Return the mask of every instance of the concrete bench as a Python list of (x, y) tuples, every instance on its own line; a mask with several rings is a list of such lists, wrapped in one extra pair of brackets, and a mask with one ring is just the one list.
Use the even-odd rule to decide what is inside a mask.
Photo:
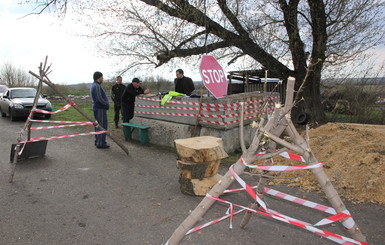
[(124, 135), (126, 141), (132, 140), (132, 133), (137, 129), (139, 139), (141, 144), (145, 144), (145, 143), (149, 142), (148, 131), (148, 129), (151, 127), (147, 126), (139, 125), (131, 123), (122, 123)]

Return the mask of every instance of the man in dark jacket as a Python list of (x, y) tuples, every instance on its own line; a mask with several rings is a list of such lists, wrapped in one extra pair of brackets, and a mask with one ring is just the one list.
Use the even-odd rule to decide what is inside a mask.
[(117, 83), (113, 85), (111, 89), (111, 97), (114, 103), (114, 113), (115, 113), (114, 117), (115, 127), (118, 128), (120, 111), (121, 111), (121, 98), (126, 86), (122, 84), (122, 77), (120, 76), (118, 76), (116, 82)]
[(150, 89), (143, 90), (140, 86), (140, 81), (138, 78), (134, 78), (131, 84), (127, 85), (127, 86), (123, 93), (121, 102), (122, 108), (123, 123), (129, 123), (129, 121), (133, 118), (134, 114), (135, 106), (135, 97), (140, 94), (146, 94), (150, 93)]
[(178, 69), (177, 71), (176, 69), (176, 77), (174, 81), (175, 89), (176, 92), (185, 94), (189, 96), (190, 96), (194, 89), (195, 89), (194, 84), (191, 78), (187, 77), (184, 76), (184, 72), (182, 69)]
[[(103, 81), (103, 73), (96, 71), (93, 76), (94, 81), (90, 89), (92, 100), (92, 108), (94, 115), (95, 119), (99, 124), (102, 127), (107, 130), (108, 125), (107, 116), (107, 111), (109, 108), (109, 102), (105, 92), (101, 85)], [(109, 146), (106, 142), (105, 137), (106, 139), (106, 134), (95, 134), (95, 144), (97, 148), (108, 148)], [(96, 127), (95, 132), (99, 131)]]

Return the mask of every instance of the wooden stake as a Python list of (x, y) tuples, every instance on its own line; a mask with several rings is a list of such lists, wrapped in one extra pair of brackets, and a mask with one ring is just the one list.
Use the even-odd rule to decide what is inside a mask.
[(204, 90), (204, 87), (202, 83), (201, 92), (198, 111), (196, 118), (196, 121), (194, 129), (194, 133), (193, 136), (196, 137), (197, 128), (199, 121), (199, 119), (202, 107), (202, 102)]
[(244, 102), (240, 102), (241, 110), (240, 118), (239, 131), (239, 135), (240, 143), (242, 151), (242, 153), (244, 153), (246, 152), (246, 148), (244, 138), (244, 107)]

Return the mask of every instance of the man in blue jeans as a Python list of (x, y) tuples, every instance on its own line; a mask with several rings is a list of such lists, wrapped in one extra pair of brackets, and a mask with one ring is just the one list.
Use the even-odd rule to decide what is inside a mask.
[[(91, 87), (90, 91), (92, 99), (92, 108), (94, 115), (95, 119), (99, 124), (102, 127), (107, 130), (108, 125), (107, 116), (107, 111), (109, 108), (109, 103), (108, 98), (106, 94), (101, 85), (103, 81), (103, 73), (96, 71), (93, 76), (94, 81)], [(96, 134), (95, 137), (95, 146), (98, 148), (107, 148), (111, 147), (106, 143), (106, 134)], [(99, 131), (96, 127), (95, 132)]]

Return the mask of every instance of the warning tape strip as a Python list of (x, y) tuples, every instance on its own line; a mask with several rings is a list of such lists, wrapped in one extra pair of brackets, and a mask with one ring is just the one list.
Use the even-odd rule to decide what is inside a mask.
[(247, 164), (241, 156), (240, 158), (240, 162), (241, 162), (246, 166), (250, 168), (268, 171), (293, 171), (311, 169), (318, 168), (323, 166), (323, 164), (321, 163), (316, 164), (312, 165), (300, 166), (292, 166), (274, 165), (257, 165)]
[(61, 125), (57, 126), (53, 126), (37, 127), (32, 127), (31, 130), (43, 130), (47, 129), (62, 128), (73, 127), (78, 126), (93, 125), (93, 122), (84, 122), (86, 123), (73, 124)]
[(108, 131), (98, 131), (94, 132), (82, 133), (70, 135), (58, 136), (45, 137), (35, 138), (31, 138), (30, 140), (19, 142), (22, 143), (28, 143), (32, 142), (43, 141), (57, 139), (67, 138), (79, 136), (92, 135), (94, 135), (108, 133)]
[[(367, 245), (367, 243), (359, 241), (346, 237), (336, 234), (322, 230), (311, 225), (305, 222), (299, 222), (295, 219), (292, 218), (288, 219), (286, 215), (281, 215), (277, 212), (272, 213), (268, 213), (260, 211), (255, 210), (244, 206), (232, 203), (232, 205), (241, 208), (241, 209), (256, 213), (287, 223), (307, 230), (331, 240), (340, 244), (347, 244), (351, 243), (352, 244)], [(335, 222), (341, 219), (346, 218), (346, 214), (339, 214), (337, 217), (336, 215), (326, 218), (326, 219), (333, 222), (328, 222), (330, 223)], [(215, 197), (214, 199), (228, 204), (229, 202), (219, 198)], [(207, 198), (211, 198), (210, 194)], [(324, 222), (322, 219), (320, 222)]]
[[(35, 120), (29, 120), (33, 122), (48, 123), (55, 123), (66, 124), (81, 123), (89, 123), (87, 122), (71, 121), (59, 121), (43, 120), (37, 120), (33, 119)], [(90, 122), (93, 124), (96, 122)]]
[(37, 109), (36, 108), (32, 110), (39, 113), (48, 114), (55, 114), (63, 111), (66, 110), (76, 104), (73, 102), (71, 102), (69, 103), (63, 107), (58, 110), (54, 111), (49, 111)]
[[(240, 121), (239, 119), (226, 122), (212, 121), (208, 120), (204, 120), (200, 119), (199, 121), (206, 123), (209, 123), (219, 125), (228, 125), (236, 123), (239, 123)], [(249, 117), (245, 117), (244, 120), (247, 120), (259, 117), (261, 115), (267, 114), (269, 112), (263, 112), (258, 115), (251, 116)], [(272, 109), (268, 110), (271, 112), (274, 110)]]
[(215, 224), (223, 220), (236, 215), (244, 211), (244, 209), (241, 209), (231, 214), (227, 214), (227, 215), (222, 217), (198, 226), (189, 230), (185, 235), (188, 235), (192, 233), (207, 227), (211, 225)]
[[(240, 102), (236, 102), (238, 103), (223, 104), (205, 103), (201, 103), (201, 106), (212, 107), (218, 107), (223, 108), (236, 107), (240, 105)], [(172, 100), (167, 103), (183, 104), (186, 105), (192, 105), (199, 106), (200, 103), (184, 101), (180, 101)], [(160, 102), (162, 101), (159, 99), (148, 98), (142, 97), (137, 97), (137, 99), (144, 100)], [(265, 99), (257, 99), (259, 100), (246, 101), (243, 103), (248, 104), (249, 104), (261, 102), (265, 101)], [(266, 99), (267, 100), (273, 100), (279, 98), (279, 96), (274, 96)]]
[(241, 178), (235, 173), (234, 168), (233, 170), (234, 165), (231, 165), (229, 169), (229, 170), (232, 175), (238, 182), (249, 194), (263, 209), (263, 210), (267, 210), (266, 204), (261, 200), (256, 192)]
[[(269, 188), (265, 187), (264, 189), (264, 193), (279, 198), (295, 203), (301, 205), (314, 209), (331, 214), (333, 215), (337, 213), (334, 208), (330, 207), (320, 204), (310, 201), (300, 198)], [(257, 186), (254, 187), (257, 188)]]
[[(151, 112), (139, 111), (135, 111), (136, 114), (154, 115), (173, 116), (197, 117), (198, 116), (197, 114), (185, 113), (162, 112)], [(229, 118), (237, 116), (239, 116), (239, 113), (235, 113), (237, 114), (223, 115), (201, 114), (199, 116), (199, 117), (204, 118)], [(239, 119), (227, 122), (203, 121), (205, 120), (202, 120), (202, 121), (215, 124), (230, 124), (234, 123), (239, 122)], [(259, 111), (257, 110), (251, 112), (245, 113), (245, 115), (257, 113)], [(245, 120), (257, 117), (259, 115), (254, 116), (247, 117), (243, 120)], [(261, 115), (265, 113), (267, 113), (266, 112), (259, 114)]]
[[(198, 106), (190, 107), (178, 107), (170, 106), (150, 105), (142, 105), (136, 104), (135, 107), (144, 108), (166, 109), (186, 110), (195, 110), (195, 111), (199, 110), (199, 107)], [(239, 106), (231, 108), (215, 108), (201, 106), (201, 111), (217, 112), (220, 111), (237, 111), (239, 110)], [(259, 104), (255, 105), (250, 105), (245, 107), (245, 109), (248, 109), (259, 108), (263, 106), (263, 104)], [(275, 104), (273, 103), (269, 103), (269, 105)]]

